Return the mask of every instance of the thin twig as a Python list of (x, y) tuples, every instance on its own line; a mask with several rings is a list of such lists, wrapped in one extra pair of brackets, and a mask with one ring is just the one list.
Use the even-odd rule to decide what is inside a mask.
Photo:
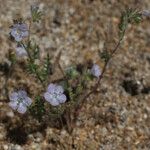
[(106, 71), (108, 64), (112, 58), (114, 54), (115, 54), (119, 47), (121, 43), (122, 39), (123, 38), (120, 38), (114, 49), (112, 51), (109, 58), (105, 63), (104, 67), (103, 67), (101, 75), (98, 80), (94, 87), (93, 88), (88, 94), (84, 95), (83, 96), (81, 99), (80, 104), (79, 102), (76, 108), (75, 107), (74, 116), (74, 121), (75, 121), (78, 115), (79, 111), (79, 109), (80, 111), (85, 101), (85, 99), (86, 99), (97, 90), (97, 89), (100, 84), (105, 72), (106, 72)]
[(5, 94), (7, 98), (8, 99), (9, 99), (8, 92), (8, 88), (7, 87), (8, 81), (11, 76), (14, 66), (14, 63), (12, 61), (11, 64), (9, 68), (9, 71), (6, 77), (5, 82), (3, 89), (5, 90)]
[(28, 37), (28, 41), (30, 41), (31, 29), (32, 21), (31, 23), (31, 18), (29, 18), (29, 32)]
[(60, 64), (60, 59), (62, 52), (61, 54), (61, 50), (56, 57), (55, 64), (59, 66), (58, 67), (65, 78), (65, 74)]

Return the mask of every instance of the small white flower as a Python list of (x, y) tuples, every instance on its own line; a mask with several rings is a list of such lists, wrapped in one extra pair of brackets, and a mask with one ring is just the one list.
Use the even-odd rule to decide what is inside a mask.
[(12, 109), (16, 110), (20, 113), (23, 114), (27, 111), (27, 107), (29, 107), (31, 105), (32, 101), (29, 97), (28, 97), (26, 92), (22, 90), (19, 90), (19, 91), (11, 93), (11, 95), (9, 97), (10, 100), (9, 105)]
[(96, 77), (98, 78), (101, 74), (101, 72), (100, 67), (96, 64), (94, 64), (91, 69), (91, 74)]
[(23, 23), (17, 23), (16, 25), (15, 23), (11, 29), (10, 33), (14, 38), (17, 42), (20, 42), (21, 40), (29, 35), (28, 27), (27, 24)]
[(150, 10), (143, 10), (142, 13), (142, 15), (146, 17), (150, 17)]
[(56, 106), (60, 104), (65, 102), (66, 100), (67, 99), (65, 94), (63, 94), (64, 90), (62, 86), (57, 85), (53, 84), (49, 84), (48, 89), (47, 87), (47, 92), (44, 93), (44, 97), (46, 100), (47, 101), (51, 104), (51, 105)]

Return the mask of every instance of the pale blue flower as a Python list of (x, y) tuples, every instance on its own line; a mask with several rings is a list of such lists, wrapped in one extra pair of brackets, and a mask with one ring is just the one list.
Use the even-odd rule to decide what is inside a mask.
[(49, 85), (46, 92), (44, 93), (44, 97), (46, 100), (47, 101), (51, 104), (51, 105), (56, 106), (60, 104), (65, 102), (66, 100), (67, 99), (65, 94), (63, 94), (64, 92), (64, 90), (62, 86), (54, 84), (49, 84)]
[(94, 64), (91, 69), (91, 74), (96, 77), (98, 78), (101, 74), (101, 72), (100, 67), (96, 64)]
[(26, 50), (25, 50), (24, 46), (20, 45), (21, 46), (16, 47), (16, 55), (20, 57), (23, 57), (28, 55)]
[(31, 105), (32, 101), (27, 95), (26, 91), (22, 90), (19, 90), (19, 91), (11, 93), (9, 97), (10, 100), (9, 105), (12, 109), (17, 110), (19, 113), (24, 114), (27, 110), (27, 108)]
[(29, 35), (29, 32), (27, 24), (23, 23), (17, 23), (16, 25), (15, 23), (11, 29), (11, 32), (10, 33), (14, 38), (17, 42), (20, 42), (21, 40)]
[(150, 10), (143, 10), (142, 13), (142, 15), (146, 17), (150, 17)]

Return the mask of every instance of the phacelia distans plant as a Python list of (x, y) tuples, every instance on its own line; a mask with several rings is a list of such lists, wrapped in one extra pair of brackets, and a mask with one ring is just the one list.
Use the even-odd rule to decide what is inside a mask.
[[(9, 74), (7, 78), (11, 78), (11, 73), (13, 70), (14, 64), (17, 63), (17, 57), (27, 57), (26, 66), (26, 72), (33, 75), (39, 82), (42, 86), (41, 93), (34, 97), (31, 94), (28, 98), (27, 92), (23, 90), (19, 90), (10, 94), (9, 98), (10, 100), (9, 105), (12, 109), (17, 111), (22, 114), (26, 113), (28, 109), (29, 114), (36, 118), (41, 122), (44, 116), (60, 118), (65, 118), (67, 127), (70, 132), (73, 128), (73, 126), (76, 119), (81, 108), (86, 101), (87, 98), (97, 90), (105, 73), (109, 62), (115, 54), (121, 44), (122, 41), (129, 23), (139, 23), (142, 19), (143, 14), (146, 16), (150, 14), (147, 12), (140, 12), (136, 10), (129, 9), (122, 14), (119, 26), (119, 38), (117, 43), (115, 47), (111, 50), (105, 49), (103, 52), (99, 53), (100, 58), (104, 60), (104, 65), (105, 66), (101, 67), (97, 64), (92, 62), (84, 64), (72, 65), (68, 66), (68, 68), (63, 68), (60, 64), (59, 60), (61, 53), (59, 53), (56, 61), (52, 63), (49, 53), (41, 60), (40, 56), (40, 52), (39, 43), (37, 44), (34, 40), (30, 38), (31, 31), (31, 27), (33, 23), (39, 23), (42, 17), (43, 13), (40, 11), (38, 6), (31, 6), (31, 16), (28, 20), (24, 21), (21, 19), (15, 20), (13, 25), (11, 26), (10, 33), (11, 38), (16, 42), (16, 55), (10, 55), (10, 62), (11, 60), (10, 70)], [(53, 75), (55, 70), (53, 69), (56, 62), (63, 76), (57, 80), (51, 80), (51, 75)], [(90, 87), (90, 82), (95, 82), (94, 86)]]

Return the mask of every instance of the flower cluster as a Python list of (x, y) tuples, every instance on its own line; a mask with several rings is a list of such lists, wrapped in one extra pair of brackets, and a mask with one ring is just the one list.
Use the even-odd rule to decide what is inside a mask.
[(27, 107), (29, 107), (31, 105), (32, 101), (27, 95), (27, 94), (24, 90), (20, 90), (16, 92), (13, 92), (9, 97), (10, 100), (9, 105), (12, 109), (19, 111), (18, 112), (23, 114), (24, 113), (27, 111)]
[(96, 64), (94, 64), (91, 69), (91, 74), (96, 77), (98, 78), (101, 74), (101, 72), (100, 67)]
[(10, 34), (14, 37), (14, 39), (18, 42), (23, 41), (21, 40), (29, 35), (28, 27), (27, 24), (23, 23), (18, 23), (16, 24), (15, 24), (12, 26)]
[[(26, 91), (22, 90), (19, 90), (19, 91), (11, 93), (11, 95), (9, 97), (10, 100), (9, 105), (12, 109), (16, 110), (20, 113), (24, 114), (27, 110), (27, 108), (31, 105), (32, 101), (27, 95)], [(62, 86), (54, 84), (49, 84), (49, 85), (46, 92), (44, 93), (44, 97), (46, 101), (48, 101), (51, 105), (56, 106), (62, 103), (65, 103), (67, 98), (65, 94), (63, 94), (64, 92), (64, 90)]]
[(25, 48), (22, 44), (23, 43), (21, 43), (24, 38), (29, 36), (29, 30), (27, 24), (23, 23), (17, 23), (13, 25), (11, 29), (10, 34), (14, 39), (15, 39), (16, 43), (17, 41), (19, 46), (16, 47), (16, 55), (20, 57), (22, 57), (27, 56), (27, 52)]
[[(62, 86), (55, 84), (51, 83), (50, 85), (49, 83), (47, 90), (44, 94), (44, 96), (45, 100), (49, 102), (52, 106), (57, 106), (61, 104), (66, 102), (67, 98), (65, 94), (64, 95), (64, 90)], [(15, 110), (16, 110), (20, 113), (25, 113), (27, 109), (27, 107), (31, 105), (32, 102), (30, 98), (28, 97), (26, 92), (22, 90), (20, 90), (20, 91), (12, 93), (10, 96), (10, 101), (9, 106), (10, 106)], [(100, 67), (96, 64), (94, 64), (91, 69), (90, 71), (92, 75), (98, 78), (101, 74), (101, 72)], [(21, 56), (24, 52), (24, 56), (26, 54), (25, 52), (27, 51), (22, 51), (23, 50), (22, 48), (24, 47), (21, 47), (17, 49), (21, 51), (19, 51), (18, 52)]]
[(56, 106), (60, 104), (65, 102), (67, 98), (66, 97), (64, 93), (63, 95), (64, 90), (62, 86), (54, 84), (49, 84), (49, 85), (46, 92), (44, 93), (44, 97), (46, 100), (47, 101), (51, 104), (51, 105)]

